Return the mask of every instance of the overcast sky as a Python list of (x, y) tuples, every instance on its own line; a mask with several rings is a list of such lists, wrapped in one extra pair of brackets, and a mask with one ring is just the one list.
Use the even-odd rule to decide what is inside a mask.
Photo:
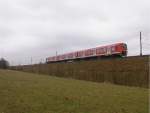
[(95, 47), (101, 45), (105, 45), (114, 43), (119, 42), (123, 42), (127, 43), (128, 47), (128, 55), (139, 55), (139, 32), (142, 31), (143, 45), (143, 54), (150, 54), (150, 0), (0, 0), (0, 57), (5, 57), (12, 65), (19, 64), (29, 64), (31, 61), (31, 57), (33, 58), (33, 62), (36, 63), (41, 60), (45, 60), (46, 56), (52, 56), (56, 54), (56, 50), (60, 54), (73, 51), (80, 50), (87, 48)]

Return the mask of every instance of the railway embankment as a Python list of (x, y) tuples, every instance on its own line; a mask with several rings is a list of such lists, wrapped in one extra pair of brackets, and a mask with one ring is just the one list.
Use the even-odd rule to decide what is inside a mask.
[(44, 64), (28, 65), (12, 67), (12, 69), (28, 72), (43, 74), (60, 77), (71, 78), (75, 79), (91, 81), (96, 82), (109, 82), (115, 84), (131, 86), (145, 87), (148, 88), (149, 86), (150, 66), (150, 56), (148, 55), (146, 56), (137, 56), (124, 58), (106, 59), (102, 60), (84, 61), (80, 61), (68, 63), (63, 62), (59, 63)]

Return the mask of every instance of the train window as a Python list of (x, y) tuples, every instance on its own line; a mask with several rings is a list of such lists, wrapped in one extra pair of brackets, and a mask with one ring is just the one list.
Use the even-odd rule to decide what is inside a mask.
[(115, 47), (113, 46), (111, 49), (112, 53), (113, 52), (115, 51)]
[(76, 58), (78, 56), (78, 52), (76, 52), (74, 54)]
[(123, 44), (124, 49), (127, 49), (127, 45), (125, 44)]
[(93, 55), (93, 51), (94, 53), (93, 49), (89, 49), (91, 50), (87, 50), (87, 55), (90, 56), (88, 55)]
[(105, 48), (101, 48), (103, 49), (103, 53), (104, 53), (108, 50)]
[(83, 52), (82, 51), (78, 51), (80, 52), (77, 52), (78, 57), (82, 57), (83, 56)]
[(101, 48), (97, 48), (96, 50), (96, 54), (100, 54), (101, 52)]
[(96, 54), (104, 54), (106, 52), (106, 48), (100, 48), (96, 49)]

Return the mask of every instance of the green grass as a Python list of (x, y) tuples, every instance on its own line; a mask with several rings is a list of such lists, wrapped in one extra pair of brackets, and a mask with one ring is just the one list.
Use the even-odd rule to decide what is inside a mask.
[(105, 83), (96, 83), (76, 80), (60, 78), (48, 76), (33, 74), (26, 73), (13, 71), (4, 70), (0, 70), (0, 113), (148, 113), (148, 89), (132, 87), (119, 86)]

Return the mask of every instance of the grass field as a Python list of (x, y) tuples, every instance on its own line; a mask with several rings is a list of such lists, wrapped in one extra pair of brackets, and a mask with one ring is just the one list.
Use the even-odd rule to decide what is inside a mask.
[(54, 77), (27, 73), (12, 71), (4, 70), (0, 70), (0, 113), (148, 113), (148, 99), (149, 91), (148, 89), (132, 87), (119, 86), (106, 83), (95, 83), (83, 81), (68, 79)]

